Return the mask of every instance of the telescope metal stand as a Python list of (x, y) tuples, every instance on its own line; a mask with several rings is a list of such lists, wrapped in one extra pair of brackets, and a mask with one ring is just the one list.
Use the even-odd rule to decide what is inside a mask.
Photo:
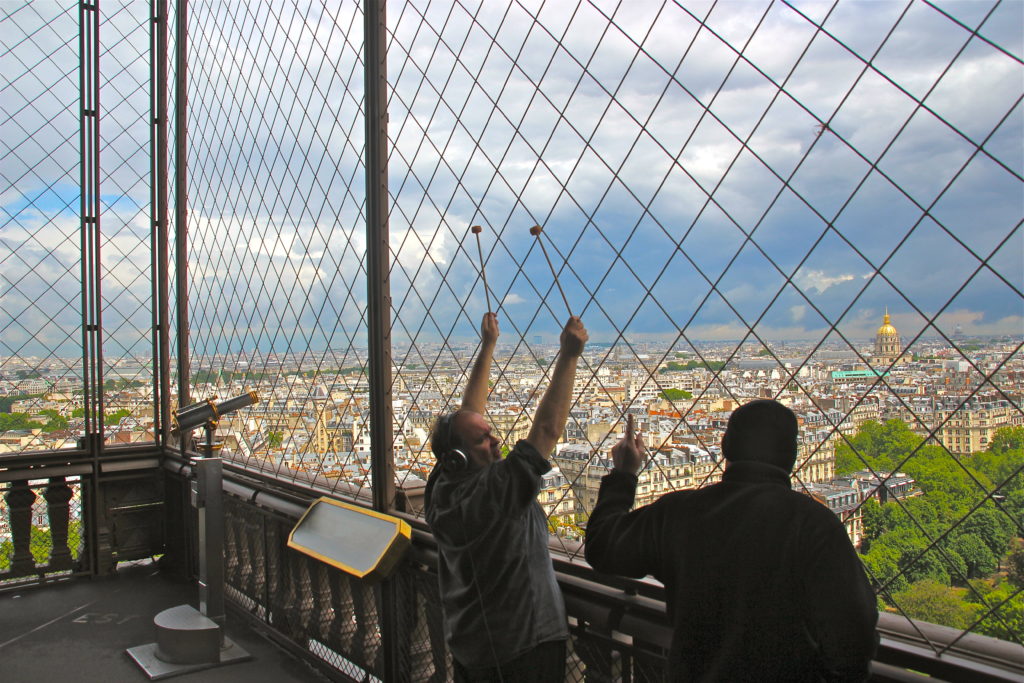
[[(200, 610), (186, 604), (166, 609), (154, 617), (157, 634), (156, 642), (128, 649), (128, 653), (152, 680), (156, 680), (251, 659), (249, 653), (224, 636), (224, 520), (222, 504), (222, 464), (220, 459), (207, 457), (195, 461), (197, 478), (192, 490), (192, 504), (198, 508), (200, 561), (199, 584)], [(207, 425), (208, 452), (212, 451), (212, 429)]]

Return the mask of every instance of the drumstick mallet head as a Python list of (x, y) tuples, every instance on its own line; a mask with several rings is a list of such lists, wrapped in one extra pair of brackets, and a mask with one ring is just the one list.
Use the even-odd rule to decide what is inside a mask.
[(563, 291), (557, 278), (557, 274), (547, 253), (541, 235), (543, 231), (542, 226), (536, 225), (530, 228), (530, 234), (536, 238), (541, 247), (541, 249), (552, 273), (555, 284), (571, 317), (573, 315), (566, 296)]
[(476, 225), (471, 227), (471, 232), (475, 235), (478, 249), (478, 254), (480, 262), (480, 270), (484, 286), (488, 312), (492, 312), (489, 296), (489, 289), (487, 284), (484, 261), (482, 254), (482, 250), (480, 240), (480, 234), (482, 230), (482, 226)]

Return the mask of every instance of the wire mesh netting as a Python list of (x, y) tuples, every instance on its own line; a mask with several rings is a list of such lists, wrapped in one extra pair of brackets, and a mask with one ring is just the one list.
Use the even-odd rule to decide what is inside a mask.
[[(879, 608), (1020, 643), (1024, 637), (1024, 426), (1022, 178), (1022, 21), (1019, 3), (652, 2), (393, 2), (388, 5), (388, 82), (394, 455), (398, 486), (413, 490), (433, 466), (428, 433), (434, 417), (459, 405), (484, 311), (497, 310), (501, 328), (486, 416), (508, 445), (528, 433), (568, 311), (582, 316), (592, 338), (578, 372), (569, 423), (540, 496), (561, 551), (572, 557), (626, 414), (634, 415), (653, 458), (638, 487), (638, 502), (714, 482), (721, 475), (720, 438), (730, 411), (751, 397), (776, 397), (794, 409), (802, 423), (796, 485), (842, 517), (879, 593)], [(197, 1), (189, 6), (189, 269), (192, 395), (201, 398), (258, 390), (262, 403), (220, 421), (225, 455), (286, 479), (313, 478), (338, 493), (364, 492), (370, 482), (367, 351), (362, 12), (354, 1), (325, 7), (267, 2), (232, 4)], [(3, 382), (8, 394), (33, 381), (73, 373), (80, 344), (76, 146), (74, 15), (36, 4), (4, 9), (4, 101)], [(104, 207), (107, 374), (119, 391), (151, 378), (135, 319), (147, 315), (148, 258), (140, 258), (149, 180), (138, 99), (148, 59), (124, 6), (103, 3), (110, 58), (104, 61)]]
[[(502, 328), (486, 416), (509, 446), (528, 432), (568, 311), (582, 316), (592, 338), (577, 377), (571, 419), (541, 497), (553, 532), (571, 557), (627, 412), (634, 415), (654, 457), (637, 490), (640, 504), (672, 490), (714, 483), (722, 471), (718, 443), (730, 410), (753, 397), (777, 397), (797, 411), (803, 425), (796, 483), (840, 514), (861, 550), (885, 608), (1019, 641), (1020, 584), (1005, 578), (1021, 528), (1020, 370), (1021, 320), (1021, 21), (1013, 5), (997, 2), (950, 6), (919, 2), (873, 6), (772, 3), (460, 3), (406, 3), (388, 5), (389, 157), (395, 465), (399, 486), (412, 487), (433, 467), (428, 434), (434, 417), (459, 405), (484, 311), (497, 310)], [(369, 486), (363, 223), (361, 12), (351, 3), (336, 9), (200, 5), (193, 8), (192, 195), (193, 290), (195, 334), (196, 392), (233, 392), (256, 384), (267, 401), (222, 431), (228, 450), (283, 477), (319, 476), (338, 491)], [(957, 615), (939, 618), (930, 612), (940, 594), (955, 599)]]
[[(92, 190), (98, 197), (100, 209), (98, 255), (102, 288), (95, 290), (103, 320), (102, 375), (106, 392), (107, 439), (118, 442), (151, 440), (153, 373), (151, 268), (150, 33), (148, 3), (107, 3), (102, 13), (95, 43), (84, 49), (79, 5), (51, 3), (5, 3), (0, 11), (4, 29), (0, 44), (3, 63), (2, 106), (3, 212), (0, 247), (3, 290), (0, 311), (0, 412), (1, 453), (74, 447), (83, 429), (83, 267), (85, 195), (82, 189), (82, 160), (89, 147), (83, 137), (82, 117), (90, 117), (82, 89), (94, 87), (99, 96), (98, 178)], [(99, 74), (84, 74), (85, 50), (96, 50)]]
[(208, 303), (192, 307), (193, 391), (201, 399), (211, 392), (234, 394), (255, 386), (263, 399), (258, 407), (222, 426), (227, 452), (284, 475), (317, 474), (351, 479), (358, 489), (369, 481), (368, 447), (360, 437), (367, 428), (367, 403), (363, 205), (361, 15), (349, 2), (332, 11), (312, 7), (283, 10), (273, 3), (238, 6), (196, 3), (191, 9), (195, 57), (190, 63), (195, 93), (191, 95), (190, 210), (190, 300)]

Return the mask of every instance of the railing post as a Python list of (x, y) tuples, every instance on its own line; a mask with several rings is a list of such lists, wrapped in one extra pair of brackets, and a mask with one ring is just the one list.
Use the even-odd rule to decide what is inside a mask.
[(11, 575), (18, 576), (33, 573), (36, 568), (35, 561), (31, 551), (31, 521), (32, 509), (37, 496), (29, 486), (27, 481), (14, 481), (5, 497), (10, 517), (10, 529), (12, 537), (13, 553), (11, 561)]
[(52, 542), (52, 551), (49, 560), (49, 569), (58, 570), (70, 568), (72, 564), (72, 556), (68, 543), (69, 537), (70, 501), (74, 495), (72, 489), (66, 482), (65, 477), (52, 477), (44, 493), (44, 497), (47, 503), (47, 510)]
[[(387, 165), (387, 103), (386, 0), (367, 0), (364, 4), (364, 96), (367, 243), (368, 315), (372, 485), (374, 509), (385, 511), (392, 509), (395, 499), (392, 418), (392, 392), (391, 321), (388, 170)], [(398, 602), (397, 577), (380, 584), (381, 676), (388, 681), (399, 681)]]

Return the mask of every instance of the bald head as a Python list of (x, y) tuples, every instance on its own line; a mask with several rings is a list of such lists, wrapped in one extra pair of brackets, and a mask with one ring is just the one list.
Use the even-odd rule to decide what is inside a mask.
[(774, 400), (755, 400), (742, 405), (730, 416), (722, 443), (723, 456), (729, 461), (759, 461), (791, 471), (796, 459), (797, 447), (797, 419), (791, 410)]

